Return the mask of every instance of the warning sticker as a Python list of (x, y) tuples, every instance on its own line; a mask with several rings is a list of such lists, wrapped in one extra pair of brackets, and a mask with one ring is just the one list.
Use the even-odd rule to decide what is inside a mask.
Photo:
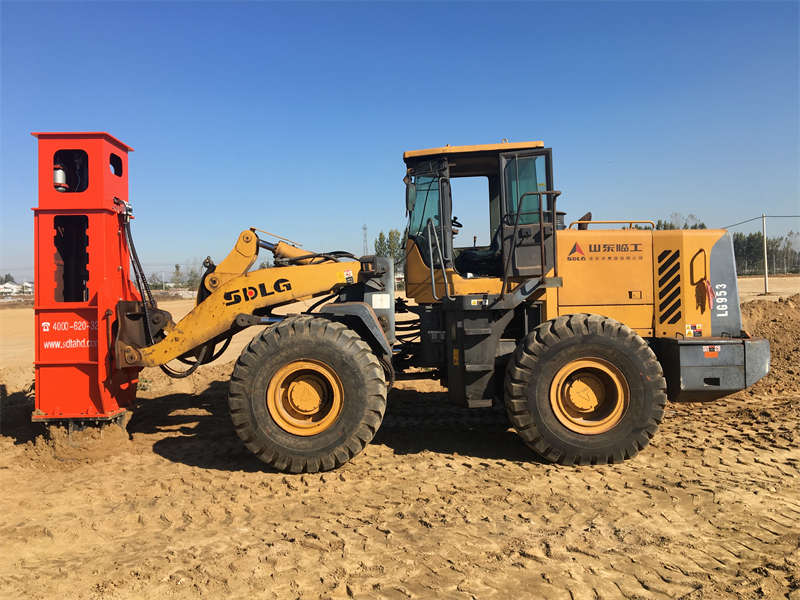
[(355, 283), (354, 282), (353, 271), (351, 270), (344, 270), (344, 275), (346, 283), (351, 284)]
[(685, 333), (686, 337), (703, 337), (703, 325), (699, 323), (693, 324), (687, 323)]
[(719, 354), (721, 348), (720, 345), (705, 345), (702, 347), (705, 358), (718, 358)]

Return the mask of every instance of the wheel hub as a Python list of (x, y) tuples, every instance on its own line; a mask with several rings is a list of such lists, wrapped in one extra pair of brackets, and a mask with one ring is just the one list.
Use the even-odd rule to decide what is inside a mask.
[(287, 364), (280, 368), (271, 379), (266, 394), (266, 401), (269, 414), (277, 425), (286, 432), (301, 436), (309, 436), (318, 434), (328, 429), (338, 418), (342, 408), (343, 390), (341, 380), (333, 369), (324, 362), (313, 360), (298, 360)]
[(556, 373), (550, 388), (550, 401), (553, 412), (558, 421), (568, 429), (576, 433), (591, 435), (600, 434), (610, 430), (619, 423), (627, 409), (630, 394), (626, 379), (619, 369), (607, 361), (599, 358), (586, 358), (571, 361), (565, 365)]
[(570, 376), (565, 384), (566, 388), (565, 393), (567, 399), (578, 412), (587, 413), (597, 408), (605, 399), (605, 390), (603, 384), (598, 377), (588, 372), (583, 372), (575, 375)]
[(318, 411), (325, 397), (325, 391), (322, 385), (313, 377), (307, 377), (305, 378), (299, 378), (290, 384), (288, 390), (288, 400), (292, 408), (299, 413), (311, 415)]

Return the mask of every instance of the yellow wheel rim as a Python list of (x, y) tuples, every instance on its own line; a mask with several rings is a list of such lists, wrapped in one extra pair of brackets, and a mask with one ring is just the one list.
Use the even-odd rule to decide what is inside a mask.
[(323, 362), (312, 360), (298, 360), (287, 364), (280, 368), (272, 378), (269, 384), (266, 395), (267, 407), (270, 415), (278, 426), (289, 433), (301, 436), (312, 436), (327, 430), (337, 419), (341, 413), (343, 393), (341, 380), (332, 368)]
[(616, 426), (626, 412), (629, 402), (629, 389), (625, 378), (618, 368), (603, 359), (595, 358), (585, 358), (569, 362), (556, 373), (550, 388), (550, 403), (555, 415), (559, 422), (571, 431), (582, 434), (594, 435), (604, 433)]

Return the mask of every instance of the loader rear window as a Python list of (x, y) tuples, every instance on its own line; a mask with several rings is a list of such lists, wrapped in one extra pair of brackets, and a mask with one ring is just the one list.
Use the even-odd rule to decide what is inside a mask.
[(83, 302), (88, 301), (88, 220), (87, 215), (61, 215), (54, 218), (54, 245), (56, 249), (55, 258), (56, 271), (55, 301), (60, 302)]

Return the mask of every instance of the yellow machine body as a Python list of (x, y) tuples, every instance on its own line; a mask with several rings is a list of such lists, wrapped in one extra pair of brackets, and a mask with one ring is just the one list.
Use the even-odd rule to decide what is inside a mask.
[[(643, 337), (694, 337), (694, 331), (710, 336), (713, 299), (709, 295), (710, 252), (715, 243), (726, 233), (722, 230), (676, 230), (660, 231), (631, 229), (619, 230), (590, 229), (586, 230), (567, 229), (558, 232), (558, 274), (563, 280), (563, 287), (557, 288), (558, 314), (590, 313), (603, 315), (617, 320), (627, 325)], [(676, 256), (664, 269), (665, 260)]]
[[(678, 230), (656, 231), (649, 229), (565, 229), (557, 232), (557, 268), (546, 274), (552, 277), (556, 272), (563, 282), (560, 287), (540, 289), (530, 300), (543, 302), (546, 319), (577, 313), (599, 314), (622, 322), (644, 337), (692, 337), (697, 333), (710, 335), (712, 300), (709, 295), (710, 252), (715, 243), (725, 234), (725, 230)], [(415, 243), (409, 240), (406, 249), (406, 294), (420, 304), (433, 302), (430, 268), (424, 262)], [(502, 277), (464, 277), (451, 268), (445, 270), (452, 295), (500, 294), (503, 287)], [(441, 268), (434, 271), (436, 288), (442, 292), (445, 288)], [(510, 291), (522, 282), (517, 278), (509, 281)], [(677, 252), (677, 257), (664, 269), (660, 268)], [(656, 258), (666, 252), (661, 262)], [(673, 309), (662, 322), (660, 318)]]

